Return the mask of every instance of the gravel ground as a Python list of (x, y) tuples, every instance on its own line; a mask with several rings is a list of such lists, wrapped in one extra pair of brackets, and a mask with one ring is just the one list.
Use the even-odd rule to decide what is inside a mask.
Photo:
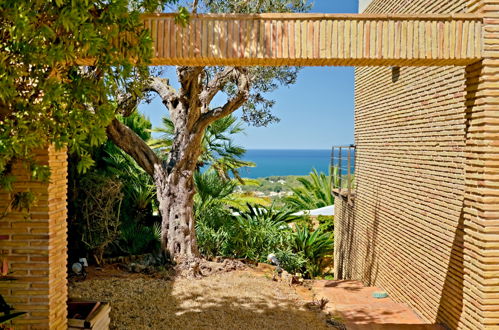
[(70, 297), (111, 302), (111, 329), (259, 329), (309, 329), (313, 330), (330, 329), (326, 324), (324, 315), (307, 309), (303, 306), (304, 302), (293, 288), (284, 283), (277, 283), (263, 276), (259, 276), (249, 271), (237, 271), (218, 274), (200, 279), (178, 279), (170, 281), (142, 276), (126, 276), (102, 278), (91, 278), (81, 282), (71, 283), (70, 290)]

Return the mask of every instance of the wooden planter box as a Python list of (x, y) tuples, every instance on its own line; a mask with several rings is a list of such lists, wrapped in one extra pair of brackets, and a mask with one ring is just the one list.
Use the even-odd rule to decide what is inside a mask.
[(70, 300), (68, 303), (68, 330), (85, 329), (90, 329), (105, 330), (109, 329), (110, 319), (110, 315), (109, 317), (111, 306), (106, 302), (84, 301), (74, 300)]

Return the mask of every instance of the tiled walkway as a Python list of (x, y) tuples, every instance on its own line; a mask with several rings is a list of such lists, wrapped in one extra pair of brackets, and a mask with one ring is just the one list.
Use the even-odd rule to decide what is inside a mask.
[(345, 325), (348, 330), (421, 330), (441, 330), (442, 328), (436, 325), (425, 324), (406, 304), (396, 303), (390, 298), (375, 299), (371, 294), (381, 289), (373, 287), (364, 287), (361, 282), (353, 281), (334, 281), (320, 280), (314, 282), (312, 289), (317, 299), (326, 298), (329, 300), (326, 308), (337, 320)]

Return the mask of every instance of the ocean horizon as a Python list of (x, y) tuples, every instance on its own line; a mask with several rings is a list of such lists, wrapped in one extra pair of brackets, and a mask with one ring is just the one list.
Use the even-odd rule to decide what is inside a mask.
[(241, 177), (252, 178), (257, 178), (273, 176), (287, 176), (294, 175), (303, 176), (308, 175), (314, 168), (319, 172), (328, 173), (331, 154), (331, 149), (248, 149), (242, 160), (254, 162), (257, 167), (248, 167), (242, 168), (239, 170)]

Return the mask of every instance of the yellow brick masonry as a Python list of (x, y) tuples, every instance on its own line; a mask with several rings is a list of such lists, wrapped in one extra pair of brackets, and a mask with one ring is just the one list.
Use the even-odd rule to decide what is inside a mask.
[[(336, 271), (341, 277), (357, 279), (384, 287), (397, 300), (407, 302), (427, 321), (444, 323), (452, 328), (469, 329), (497, 328), (499, 324), (499, 139), (499, 77), (499, 0), (374, 0), (363, 15), (286, 14), (193, 16), (187, 28), (174, 25), (172, 15), (144, 16), (144, 24), (151, 29), (154, 42), (154, 65), (356, 65), (356, 97), (357, 191), (353, 207), (338, 197), (336, 235)], [(18, 282), (0, 282), (0, 293), (19, 310), (29, 311), (28, 317), (15, 322), (17, 328), (66, 329), (67, 278), (66, 205), (67, 165), (65, 152), (50, 147), (38, 153), (39, 161), (52, 167), (51, 183), (32, 182), (20, 163), (15, 166), (15, 191), (30, 190), (38, 195), (38, 203), (31, 211), (28, 220), (23, 213), (11, 212), (0, 221), (0, 253), (7, 255)], [(0, 209), (5, 209), (11, 196), (0, 191)], [(391, 70), (390, 65), (402, 66), (399, 74)], [(80, 63), (89, 63), (91, 59), (80, 59)]]
[(446, 14), (470, 12), (483, 14), (483, 61), (463, 67), (415, 68), (402, 67), (399, 75), (386, 68), (356, 68), (355, 115), (355, 135), (357, 147), (357, 166), (356, 170), (357, 192), (354, 206), (350, 206), (339, 199), (336, 206), (337, 217), (336, 236), (336, 272), (342, 277), (362, 280), (366, 283), (384, 287), (395, 299), (408, 303), (424, 319), (433, 323), (443, 323), (453, 329), (499, 329), (499, 189), (499, 112), (499, 1), (482, 1), (420, 0), (414, 1), (374, 0), (366, 10), (368, 14), (385, 13), (431, 13)]
[(469, 10), (480, 13), (484, 17), (483, 36), (483, 60), (475, 65), (467, 67), (468, 81), (467, 115), (469, 119), (467, 131), (466, 157), (465, 230), (465, 278), (475, 286), (469, 289), (475, 298), (475, 303), (479, 308), (478, 317), (483, 327), (499, 329), (499, 143), (499, 0), (481, 0), (469, 2)]
[[(481, 17), (467, 14), (441, 15), (430, 14), (424, 15), (412, 15), (375, 13), (368, 15), (336, 14), (270, 14), (248, 15), (235, 14), (215, 15), (193, 15), (185, 28), (175, 23), (173, 14), (146, 15), (142, 17), (146, 28), (151, 31), (154, 49), (152, 63), (156, 65), (305, 65), (313, 66), (328, 65), (368, 66), (379, 65), (404, 65), (411, 66), (434, 65), (465, 65), (481, 59)], [(80, 63), (87, 63), (92, 61), (80, 59)]]
[[(9, 304), (13, 305), (17, 310), (28, 312), (28, 316), (15, 320), (15, 329), (67, 329), (67, 311), (66, 307), (67, 295), (67, 211), (66, 207), (67, 185), (67, 155), (64, 149), (57, 151), (52, 146), (37, 153), (36, 158), (39, 163), (50, 166), (51, 172), (50, 182), (46, 183), (31, 181), (24, 164), (17, 163), (13, 168), (13, 174), (17, 177), (13, 187), (13, 192), (21, 192), (30, 191), (36, 195), (37, 199), (36, 206), (32, 207), (28, 215), (21, 212), (9, 212), (6, 217), (0, 220), (0, 252), (3, 257), (8, 257), (10, 269), (17, 281), (0, 281), (0, 292)], [(3, 212), (12, 196), (6, 191), (0, 191), (0, 208)]]

